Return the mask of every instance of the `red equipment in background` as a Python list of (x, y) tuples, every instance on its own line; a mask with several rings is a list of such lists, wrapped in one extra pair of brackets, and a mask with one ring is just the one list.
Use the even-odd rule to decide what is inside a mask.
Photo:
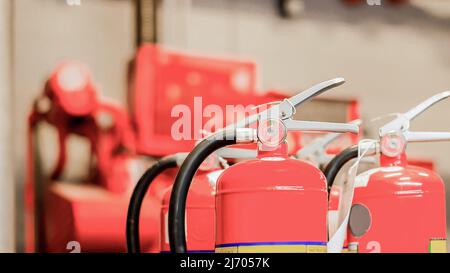
[[(194, 109), (194, 97), (201, 98), (202, 107), (198, 110), (203, 112), (205, 105), (215, 104), (224, 109), (226, 105), (233, 105), (240, 104), (245, 106), (259, 102), (255, 101), (256, 93), (256, 67), (253, 62), (249, 62), (200, 56), (168, 50), (155, 45), (148, 44), (141, 47), (136, 54), (134, 74), (131, 81), (130, 106), (137, 129), (137, 144), (139, 153), (158, 156), (190, 151), (195, 142), (193, 135), (192, 140), (180, 141), (174, 140), (171, 134), (171, 127), (178, 117), (172, 117), (171, 113), (174, 105), (185, 105), (190, 109)], [(193, 119), (199, 117), (199, 113), (191, 113)], [(210, 118), (204, 117), (200, 119), (203, 124)], [(198, 129), (192, 134), (197, 134), (202, 127), (194, 128)]]
[[(84, 65), (74, 62), (66, 61), (56, 68), (45, 85), (44, 93), (35, 102), (29, 121), (28, 173), (25, 187), (26, 233), (26, 251), (66, 251), (66, 246), (69, 241), (77, 241), (87, 250), (103, 249), (104, 245), (109, 245), (120, 239), (108, 238), (102, 240), (102, 236), (109, 237), (107, 217), (102, 218), (94, 217), (96, 213), (110, 216), (117, 226), (117, 219), (125, 218), (125, 213), (113, 206), (102, 206), (106, 200), (121, 199), (116, 196), (108, 196), (105, 192), (113, 194), (124, 194), (133, 184), (134, 177), (131, 177), (130, 166), (135, 150), (134, 135), (131, 129), (127, 112), (115, 103), (99, 100), (89, 71)], [(68, 137), (73, 134), (87, 138), (91, 146), (91, 159), (96, 162), (89, 175), (87, 185), (76, 185), (59, 182), (66, 164), (66, 144)], [(50, 177), (35, 181), (36, 174), (34, 138), (35, 130), (42, 121), (51, 125), (58, 131), (59, 147), (59, 155), (54, 169)], [(124, 231), (122, 227), (114, 236), (120, 238)], [(100, 243), (91, 244), (93, 237)], [(123, 198), (123, 203), (125, 208), (127, 199)], [(101, 231), (95, 234), (95, 230)]]

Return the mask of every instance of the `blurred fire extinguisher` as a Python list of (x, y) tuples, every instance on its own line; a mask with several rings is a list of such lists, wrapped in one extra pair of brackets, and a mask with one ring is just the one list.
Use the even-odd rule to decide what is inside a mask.
[[(407, 112), (400, 114), (394, 119), (379, 129), (379, 140), (365, 141), (356, 146), (348, 148), (338, 155), (330, 162), (325, 171), (329, 186), (331, 188), (338, 172), (350, 160), (364, 156), (380, 155), (380, 167), (374, 168), (360, 174), (352, 180), (350, 173), (346, 188), (341, 193), (339, 220), (340, 224), (346, 232), (339, 236), (347, 236), (349, 252), (446, 252), (446, 226), (445, 191), (444, 182), (438, 174), (431, 170), (415, 166), (409, 165), (405, 151), (408, 142), (419, 142), (450, 141), (450, 132), (409, 132), (410, 121), (436, 103), (450, 96), (450, 90), (431, 97)], [(357, 169), (357, 163), (353, 166)]]
[[(65, 61), (54, 70), (45, 85), (44, 92), (34, 103), (29, 117), (27, 163), (27, 170), (25, 186), (25, 248), (26, 252), (46, 251), (47, 246), (44, 208), (45, 204), (46, 192), (51, 182), (61, 178), (66, 164), (66, 143), (69, 135), (74, 134), (87, 138), (91, 145), (91, 156), (95, 157), (97, 169), (89, 175), (100, 185), (112, 192), (123, 193), (132, 185), (133, 178), (127, 168), (130, 154), (134, 154), (134, 136), (129, 122), (127, 113), (117, 103), (106, 101), (99, 101), (94, 83), (87, 67), (80, 63), (72, 61)], [(55, 128), (58, 134), (59, 152), (56, 165), (48, 178), (40, 177), (38, 167), (35, 163), (35, 132), (38, 125), (43, 122), (50, 124)], [(65, 216), (60, 215), (61, 219)]]
[[(248, 149), (234, 148), (225, 148), (218, 151), (202, 164), (199, 171), (196, 175), (193, 182), (193, 189), (187, 201), (187, 229), (189, 249), (194, 252), (214, 252), (214, 200), (215, 184), (211, 182), (220, 170), (228, 168), (228, 161), (225, 159), (246, 159), (255, 157), (254, 151)], [(160, 219), (158, 220), (159, 226), (153, 227), (159, 230), (160, 244), (157, 249), (150, 249), (151, 252), (170, 252), (167, 222), (168, 208), (172, 186), (176, 173), (172, 172), (165, 176), (160, 176), (169, 170), (179, 168), (184, 161), (188, 153), (180, 153), (165, 157), (159, 160), (145, 172), (136, 185), (130, 200), (127, 217), (127, 247), (129, 253), (141, 253), (140, 234), (139, 235), (140, 226), (140, 221), (141, 207), (145, 198), (151, 198), (156, 200), (160, 205), (153, 208), (160, 211), (154, 215), (159, 215)], [(158, 188), (148, 193), (150, 186), (154, 186), (155, 183), (159, 183)], [(165, 184), (165, 188), (160, 186)]]
[[(185, 216), (186, 208), (186, 201), (191, 182), (201, 163), (214, 151), (229, 145), (240, 143), (258, 143), (258, 158), (238, 163), (223, 171), (218, 180), (216, 188), (216, 223), (215, 248), (216, 252), (325, 252), (327, 241), (327, 203), (328, 197), (325, 178), (321, 171), (311, 164), (303, 161), (289, 158), (285, 139), (288, 131), (326, 131), (359, 133), (358, 125), (350, 124), (291, 120), (297, 106), (322, 93), (329, 89), (341, 85), (344, 81), (341, 77), (314, 86), (258, 114), (216, 133), (200, 142), (186, 158), (177, 175), (171, 195), (169, 211), (169, 234), (171, 250), (175, 252), (186, 252)], [(250, 124), (258, 122), (258, 129), (245, 128)], [(309, 219), (307, 224), (302, 219)]]
[[(327, 151), (328, 146), (338, 139), (344, 135), (337, 133), (330, 133), (317, 138), (307, 145), (300, 149), (298, 151), (294, 157), (298, 159), (307, 161), (313, 164), (321, 170), (324, 170), (328, 164), (334, 157), (337, 154), (329, 154)], [(357, 119), (349, 122), (356, 125), (361, 126), (361, 119)]]

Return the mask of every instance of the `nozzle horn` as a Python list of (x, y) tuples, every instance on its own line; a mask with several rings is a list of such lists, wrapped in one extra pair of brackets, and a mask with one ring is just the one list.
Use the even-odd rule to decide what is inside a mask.
[[(324, 151), (328, 145), (329, 145), (342, 135), (342, 133), (329, 133), (325, 135), (316, 139), (311, 143), (307, 145), (301, 149), (297, 152), (297, 157), (301, 158), (315, 153), (318, 152)], [(359, 126), (363, 123), (361, 119), (357, 119), (350, 122), (348, 123), (350, 124), (354, 124)]]

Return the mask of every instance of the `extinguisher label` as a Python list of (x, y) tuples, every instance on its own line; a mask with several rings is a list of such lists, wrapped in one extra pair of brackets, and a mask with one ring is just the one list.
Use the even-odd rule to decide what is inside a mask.
[(246, 243), (228, 244), (220, 245), (216, 246), (215, 252), (218, 253), (326, 253), (327, 249), (326, 242), (263, 242), (259, 243)]
[(445, 239), (431, 239), (429, 243), (429, 252), (432, 253), (447, 253), (447, 240)]

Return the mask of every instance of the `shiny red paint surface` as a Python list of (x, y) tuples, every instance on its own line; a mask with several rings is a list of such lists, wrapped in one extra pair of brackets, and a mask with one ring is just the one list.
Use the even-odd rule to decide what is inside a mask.
[[(361, 236), (355, 237), (349, 228), (348, 237), (349, 243), (358, 243), (358, 252), (429, 252), (430, 239), (446, 239), (446, 231), (445, 191), (443, 181), (435, 172), (419, 167), (411, 166), (406, 164), (406, 157), (404, 154), (397, 158), (391, 158), (381, 155), (381, 167), (373, 170), (371, 174), (363, 185), (355, 188), (353, 205), (358, 204), (365, 206), (369, 210), (371, 222), (367, 232)], [(360, 174), (359, 180), (364, 174)]]
[[(339, 207), (339, 204), (342, 193), (342, 188), (335, 185), (334, 183), (330, 191), (329, 201), (329, 205), (328, 206), (330, 211), (337, 211)], [(410, 166), (414, 166), (424, 168), (428, 170), (429, 171), (435, 171), (435, 165), (433, 161), (424, 159), (420, 159), (414, 158), (416, 159), (408, 159), (408, 165)]]
[(216, 245), (265, 242), (327, 242), (327, 200), (326, 179), (320, 170), (308, 163), (288, 158), (285, 144), (280, 149), (274, 152), (260, 153), (258, 159), (245, 161), (232, 166), (222, 173), (218, 181), (216, 197)]
[[(192, 182), (189, 191), (186, 206), (186, 234), (187, 248), (189, 252), (214, 252), (214, 229), (215, 217), (214, 213), (215, 205), (214, 193), (215, 187), (208, 181), (207, 172), (199, 171)], [(160, 216), (161, 232), (161, 251), (169, 253), (170, 249), (168, 231), (168, 211), (172, 186), (170, 186), (165, 192)]]

